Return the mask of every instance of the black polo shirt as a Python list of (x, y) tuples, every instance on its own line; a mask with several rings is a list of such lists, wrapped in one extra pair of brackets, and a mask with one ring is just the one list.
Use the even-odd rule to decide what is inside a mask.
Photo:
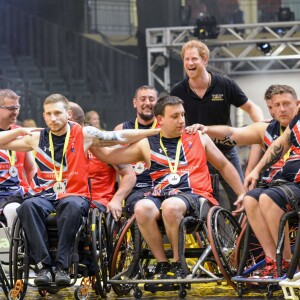
[(247, 97), (238, 85), (231, 79), (215, 73), (211, 73), (211, 84), (202, 99), (193, 92), (189, 86), (188, 82), (188, 78), (186, 78), (182, 81), (176, 84), (172, 89), (170, 94), (181, 98), (184, 102), (184, 106), (186, 117), (186, 126), (198, 123), (208, 125), (231, 125), (230, 114), (230, 106), (233, 105), (239, 107), (246, 103), (248, 99)]

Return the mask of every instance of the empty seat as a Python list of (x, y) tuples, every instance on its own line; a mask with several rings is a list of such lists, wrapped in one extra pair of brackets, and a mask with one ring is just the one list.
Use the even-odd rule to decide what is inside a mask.
[(46, 86), (44, 81), (45, 80), (37, 78), (39, 79), (31, 79), (27, 80), (27, 85), (29, 90), (34, 91), (44, 91), (46, 90)]
[(22, 71), (23, 78), (27, 80), (32, 79), (40, 79), (41, 77), (40, 72), (38, 68), (34, 66), (28, 66), (30, 67), (23, 68)]
[(54, 79), (50, 81), (49, 82), (49, 89), (51, 92), (60, 93), (65, 92), (63, 91), (68, 91), (68, 88), (64, 80), (62, 79)]
[(3, 54), (1, 55), (0, 56), (0, 68), (2, 69), (8, 67), (15, 66), (15, 64), (12, 56), (8, 54)]
[(43, 72), (42, 70), (44, 80), (48, 81), (57, 79), (61, 79), (61, 77), (59, 69), (55, 67), (47, 67), (43, 69)]
[(16, 62), (18, 66), (22, 69), (24, 68), (36, 66), (35, 62), (33, 58), (34, 57), (28, 56), (17, 56), (16, 58)]
[(6, 67), (2, 69), (2, 73), (3, 77), (12, 78), (20, 78), (20, 74), (18, 68), (15, 66), (8, 66), (10, 67)]

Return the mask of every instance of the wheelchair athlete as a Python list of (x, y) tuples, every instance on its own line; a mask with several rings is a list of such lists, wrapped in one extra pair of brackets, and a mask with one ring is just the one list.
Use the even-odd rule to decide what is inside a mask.
[[(255, 186), (258, 181), (260, 172), (267, 169), (273, 164), (280, 159), (290, 150), (289, 156), (278, 174), (272, 179), (275, 181), (281, 180), (281, 184), (272, 186), (264, 191), (259, 197), (259, 201), (254, 203), (245, 197), (244, 201), (245, 209), (253, 212), (255, 209), (255, 215), (253, 214), (248, 217), (252, 228), (263, 248), (266, 256), (265, 276), (277, 277), (276, 250), (280, 220), (284, 213), (293, 207), (299, 207), (300, 190), (299, 185), (299, 151), (300, 147), (299, 138), (300, 114), (298, 113), (294, 118), (281, 136), (272, 143), (263, 157), (258, 164), (249, 175), (245, 178), (245, 185), (251, 189)], [(289, 240), (285, 239), (282, 265), (283, 269), (287, 269), (291, 258), (291, 254)], [(285, 235), (288, 236), (287, 231)]]
[(15, 139), (8, 143), (0, 140), (2, 148), (17, 151), (36, 151), (36, 162), (38, 169), (33, 181), (33, 197), (28, 199), (16, 210), (24, 228), (30, 247), (33, 258), (39, 270), (35, 282), (36, 286), (49, 284), (53, 281), (52, 264), (51, 257), (49, 253), (45, 221), (46, 217), (55, 210), (57, 214), (58, 241), (55, 264), (56, 269), (54, 282), (58, 285), (67, 285), (71, 282), (68, 271), (74, 238), (82, 221), (82, 217), (87, 215), (89, 207), (87, 182), (89, 161), (87, 155), (87, 150), (92, 146), (98, 147), (113, 145), (120, 143), (129, 144), (147, 136), (155, 134), (159, 130), (139, 130), (111, 132), (104, 132), (92, 127), (82, 127), (75, 123), (68, 121), (71, 116), (71, 112), (69, 108), (69, 102), (63, 95), (54, 94), (47, 97), (43, 105), (44, 111), (43, 116), (48, 127), (40, 132), (35, 132), (20, 139)]
[[(208, 136), (200, 133), (192, 136), (184, 132), (185, 123), (183, 102), (180, 98), (172, 96), (166, 96), (159, 99), (154, 108), (154, 113), (161, 128), (161, 133), (132, 145), (125, 147), (110, 150), (97, 148), (92, 151), (98, 158), (112, 160), (116, 163), (128, 163), (136, 161), (145, 161), (149, 167), (154, 186), (150, 193), (141, 199), (136, 199), (132, 201), (127, 201), (127, 205), (131, 213), (134, 213), (140, 231), (157, 261), (154, 277), (163, 279), (168, 278), (183, 277), (184, 272), (179, 261), (178, 248), (178, 231), (181, 220), (187, 215), (193, 215), (195, 210), (199, 208), (199, 196), (204, 197), (213, 205), (217, 205), (217, 201), (212, 196), (211, 180), (207, 164), (208, 159), (221, 173), (238, 196), (242, 198), (244, 194), (244, 187), (236, 170), (232, 165), (217, 148)], [(165, 227), (167, 236), (173, 249), (173, 262), (169, 263), (164, 250), (162, 235), (156, 222), (162, 218)]]

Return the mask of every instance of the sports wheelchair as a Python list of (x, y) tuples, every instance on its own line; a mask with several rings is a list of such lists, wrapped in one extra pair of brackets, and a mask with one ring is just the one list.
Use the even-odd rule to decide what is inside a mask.
[[(74, 243), (70, 269), (71, 283), (67, 286), (57, 286), (53, 281), (50, 285), (44, 286), (38, 286), (38, 291), (41, 296), (58, 293), (60, 289), (72, 286), (81, 278), (80, 285), (75, 289), (74, 294), (75, 299), (87, 299), (90, 287), (92, 287), (96, 294), (105, 297), (110, 290), (107, 280), (108, 254), (110, 252), (108, 232), (105, 214), (96, 207), (90, 207), (87, 217), (82, 218), (82, 223), (77, 232)], [(9, 270), (10, 278), (10, 283), (13, 287), (9, 292), (9, 299), (24, 299), (28, 286), (32, 287), (36, 287), (29, 275), (30, 270), (34, 270), (34, 264), (31, 255), (25, 232), (19, 219), (17, 218), (12, 229), (11, 240), (9, 255), (10, 266)], [(57, 235), (56, 214), (50, 214), (46, 220), (46, 224), (49, 242), (50, 257), (55, 258), (57, 241)]]
[(3, 291), (5, 296), (8, 298), (9, 294), (9, 291), (11, 287), (10, 284), (9, 279), (8, 279), (6, 270), (9, 264), (8, 256), (9, 252), (9, 245), (10, 237), (6, 223), (5, 217), (2, 215), (0, 215), (0, 287), (1, 287)]
[(298, 222), (299, 222), (296, 211), (290, 211), (282, 216), (279, 227), (277, 248), (276, 251), (276, 259), (278, 278), (259, 278), (259, 274), (264, 267), (266, 262), (265, 258), (265, 254), (261, 246), (252, 230), (250, 225), (247, 221), (247, 217), (245, 215), (242, 225), (242, 230), (236, 241), (235, 265), (237, 266), (237, 273), (232, 279), (239, 296), (240, 298), (245, 293), (252, 290), (265, 290), (267, 298), (273, 297), (274, 291), (278, 290), (280, 281), (285, 278), (285, 274), (282, 273), (282, 255), (284, 243), (286, 224), (289, 228), (289, 234), (291, 249), (292, 252), (294, 252)]
[[(110, 265), (110, 278), (108, 282), (111, 284), (114, 291), (119, 297), (127, 295), (133, 291), (134, 297), (138, 299), (142, 297), (143, 293), (140, 287), (143, 285), (144, 290), (154, 293), (157, 291), (178, 291), (179, 298), (184, 298), (187, 294), (187, 289), (190, 289), (192, 284), (197, 283), (219, 282), (230, 279), (235, 270), (231, 270), (232, 253), (234, 252), (236, 238), (240, 233), (241, 229), (238, 223), (229, 211), (217, 206), (210, 207), (207, 200), (203, 198), (199, 198), (200, 204), (200, 209), (197, 217), (186, 216), (181, 222), (179, 228), (179, 255), (181, 264), (185, 274), (185, 278), (154, 280), (150, 279), (154, 266), (155, 259), (140, 233), (134, 215), (130, 217), (121, 230), (116, 241)], [(168, 244), (165, 244), (165, 250), (168, 258), (172, 258), (172, 250)], [(214, 180), (212, 185), (215, 186)], [(163, 225), (162, 232), (164, 233)]]

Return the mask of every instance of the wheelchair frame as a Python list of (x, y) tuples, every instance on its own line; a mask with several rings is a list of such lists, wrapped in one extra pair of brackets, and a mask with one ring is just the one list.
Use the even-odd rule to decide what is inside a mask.
[[(276, 252), (276, 259), (278, 274), (279, 278), (257, 278), (255, 277), (265, 265), (265, 255), (260, 245), (252, 231), (250, 226), (245, 217), (244, 224), (240, 235), (238, 238), (235, 258), (237, 267), (238, 265), (237, 276), (232, 277), (232, 281), (236, 283), (236, 289), (240, 298), (247, 290), (256, 289), (262, 289), (266, 291), (267, 298), (273, 297), (274, 291), (278, 290), (280, 281), (285, 277), (282, 273), (282, 254), (284, 243), (284, 230), (287, 223), (295, 218), (297, 214), (296, 211), (292, 211), (283, 215), (280, 222), (278, 236), (278, 242)], [(291, 239), (290, 241), (292, 250), (293, 252), (295, 241), (295, 234), (296, 226), (291, 226), (289, 231)]]
[[(24, 230), (18, 218), (15, 221), (12, 231), (12, 236), (9, 256), (10, 264), (10, 269), (9, 271), (12, 288), (9, 293), (10, 299), (24, 299), (28, 286), (37, 287), (40, 295), (45, 296), (48, 294), (56, 294), (62, 288), (73, 286), (82, 275), (81, 284), (74, 290), (74, 298), (82, 300), (87, 299), (90, 286), (94, 289), (96, 294), (105, 297), (110, 288), (107, 282), (108, 252), (110, 253), (108, 237), (108, 232), (105, 215), (97, 208), (90, 208), (87, 217), (83, 218), (82, 223), (76, 234), (73, 249), (72, 261), (70, 266), (71, 280), (70, 284), (66, 286), (58, 286), (53, 282), (46, 286), (37, 286), (30, 281), (29, 275), (29, 271), (32, 267), (33, 262), (30, 256), (30, 251)], [(92, 257), (93, 275), (89, 275), (89, 271), (88, 266), (80, 263), (80, 254), (84, 254), (88, 257)], [(46, 224), (48, 235), (50, 229), (49, 224)], [(79, 244), (83, 244), (83, 250), (79, 249)], [(52, 254), (50, 250), (50, 256), (55, 255), (55, 248)]]
[[(142, 297), (143, 294), (139, 284), (143, 284), (144, 290), (154, 293), (157, 291), (178, 291), (179, 298), (184, 298), (187, 294), (186, 290), (191, 288), (191, 284), (199, 283), (220, 282), (229, 279), (228, 272), (232, 272), (230, 263), (223, 265), (224, 260), (228, 259), (234, 248), (236, 238), (240, 232), (240, 226), (229, 212), (222, 208), (215, 206), (210, 209), (208, 215), (207, 223), (204, 218), (186, 217), (183, 219), (179, 227), (179, 253), (180, 261), (187, 277), (180, 279), (168, 279), (154, 280), (148, 279), (152, 268), (154, 258), (150, 250), (147, 246), (140, 233), (136, 224), (134, 215), (129, 219), (120, 232), (119, 237), (116, 243), (112, 257), (109, 283), (111, 283), (114, 291), (118, 296), (124, 296), (128, 294), (133, 290), (134, 297), (138, 299)], [(197, 247), (186, 249), (186, 233), (192, 234), (197, 242)], [(185, 259), (194, 260), (194, 265), (190, 274), (188, 264)], [(229, 232), (232, 238), (218, 236), (225, 232)], [(166, 253), (169, 259), (172, 255), (172, 250), (167, 248)], [(222, 227), (218, 222), (223, 222)], [(218, 258), (221, 254), (222, 259)]]

